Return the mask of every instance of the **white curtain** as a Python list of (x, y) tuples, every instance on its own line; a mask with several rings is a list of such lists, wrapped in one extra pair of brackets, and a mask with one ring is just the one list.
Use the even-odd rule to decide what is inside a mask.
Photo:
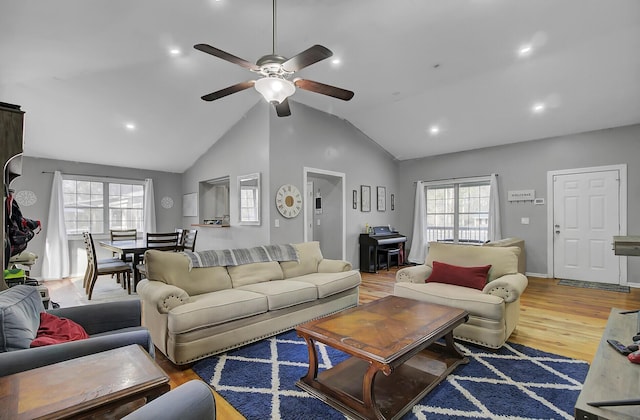
[(426, 203), (424, 182), (418, 181), (416, 184), (416, 189), (413, 226), (412, 239), (410, 252), (407, 261), (418, 264), (424, 264), (428, 249), (427, 236)]
[(63, 181), (60, 171), (55, 171), (54, 173), (47, 225), (45, 243), (45, 254), (43, 259), (42, 274), (42, 278), (46, 280), (51, 279), (60, 279), (70, 276), (70, 263), (68, 242), (65, 225), (64, 214)]
[(145, 238), (147, 233), (152, 232), (150, 233), (156, 232), (156, 225), (155, 202), (153, 184), (152, 178), (146, 178), (145, 181), (145, 188), (144, 195), (145, 193), (144, 213), (143, 238)]
[(501, 222), (499, 204), (499, 195), (497, 174), (491, 174), (490, 179), (490, 201), (489, 208), (488, 231), (488, 241), (496, 241), (502, 239), (501, 230)]

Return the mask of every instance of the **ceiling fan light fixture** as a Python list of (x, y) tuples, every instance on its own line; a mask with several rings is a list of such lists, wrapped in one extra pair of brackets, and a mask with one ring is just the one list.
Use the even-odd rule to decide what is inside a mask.
[(277, 77), (264, 77), (255, 81), (255, 89), (264, 97), (267, 102), (271, 103), (275, 102), (279, 104), (296, 91), (295, 86), (291, 81)]

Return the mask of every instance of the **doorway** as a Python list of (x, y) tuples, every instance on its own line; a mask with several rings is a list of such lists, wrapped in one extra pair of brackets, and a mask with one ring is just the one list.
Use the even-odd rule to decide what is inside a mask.
[(346, 259), (346, 253), (346, 185), (344, 173), (305, 167), (303, 171), (304, 221), (304, 241), (314, 240), (320, 242), (320, 248), (324, 257), (332, 259)]
[(612, 249), (613, 236), (626, 234), (626, 165), (611, 166), (553, 171), (548, 172), (548, 195), (549, 199), (548, 218), (549, 223), (548, 240), (549, 249), (548, 253), (550, 274), (556, 278), (615, 284), (626, 284), (626, 258), (615, 255)]

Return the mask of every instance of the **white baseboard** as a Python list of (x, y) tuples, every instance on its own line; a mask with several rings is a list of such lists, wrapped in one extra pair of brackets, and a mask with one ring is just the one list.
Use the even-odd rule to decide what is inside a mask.
[(527, 276), (543, 278), (549, 278), (548, 275), (548, 274), (528, 272), (525, 272), (526, 277)]

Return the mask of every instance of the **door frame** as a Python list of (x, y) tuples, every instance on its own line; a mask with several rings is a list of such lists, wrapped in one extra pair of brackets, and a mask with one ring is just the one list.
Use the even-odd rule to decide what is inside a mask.
[[(333, 177), (340, 178), (342, 187), (342, 236), (341, 240), (342, 248), (342, 259), (346, 261), (346, 177), (345, 173), (338, 172), (314, 168), (304, 167), (303, 170), (303, 189), (304, 187), (303, 195), (306, 199), (308, 193), (307, 188), (308, 178), (308, 174), (317, 174), (333, 176)], [(304, 232), (304, 241), (307, 242), (307, 231), (306, 227), (308, 222), (307, 217), (308, 206), (312, 206), (314, 204), (305, 199), (303, 203), (304, 209), (304, 218), (303, 222), (305, 227)]]
[[(554, 267), (554, 207), (554, 184), (553, 180), (554, 176), (609, 171), (618, 171), (620, 177), (619, 188), (619, 218), (620, 230), (619, 235), (623, 236), (627, 235), (627, 164), (614, 165), (556, 170), (547, 172), (547, 272), (547, 276), (551, 278), (555, 278)], [(619, 261), (620, 285), (627, 285), (627, 256), (619, 256)]]

